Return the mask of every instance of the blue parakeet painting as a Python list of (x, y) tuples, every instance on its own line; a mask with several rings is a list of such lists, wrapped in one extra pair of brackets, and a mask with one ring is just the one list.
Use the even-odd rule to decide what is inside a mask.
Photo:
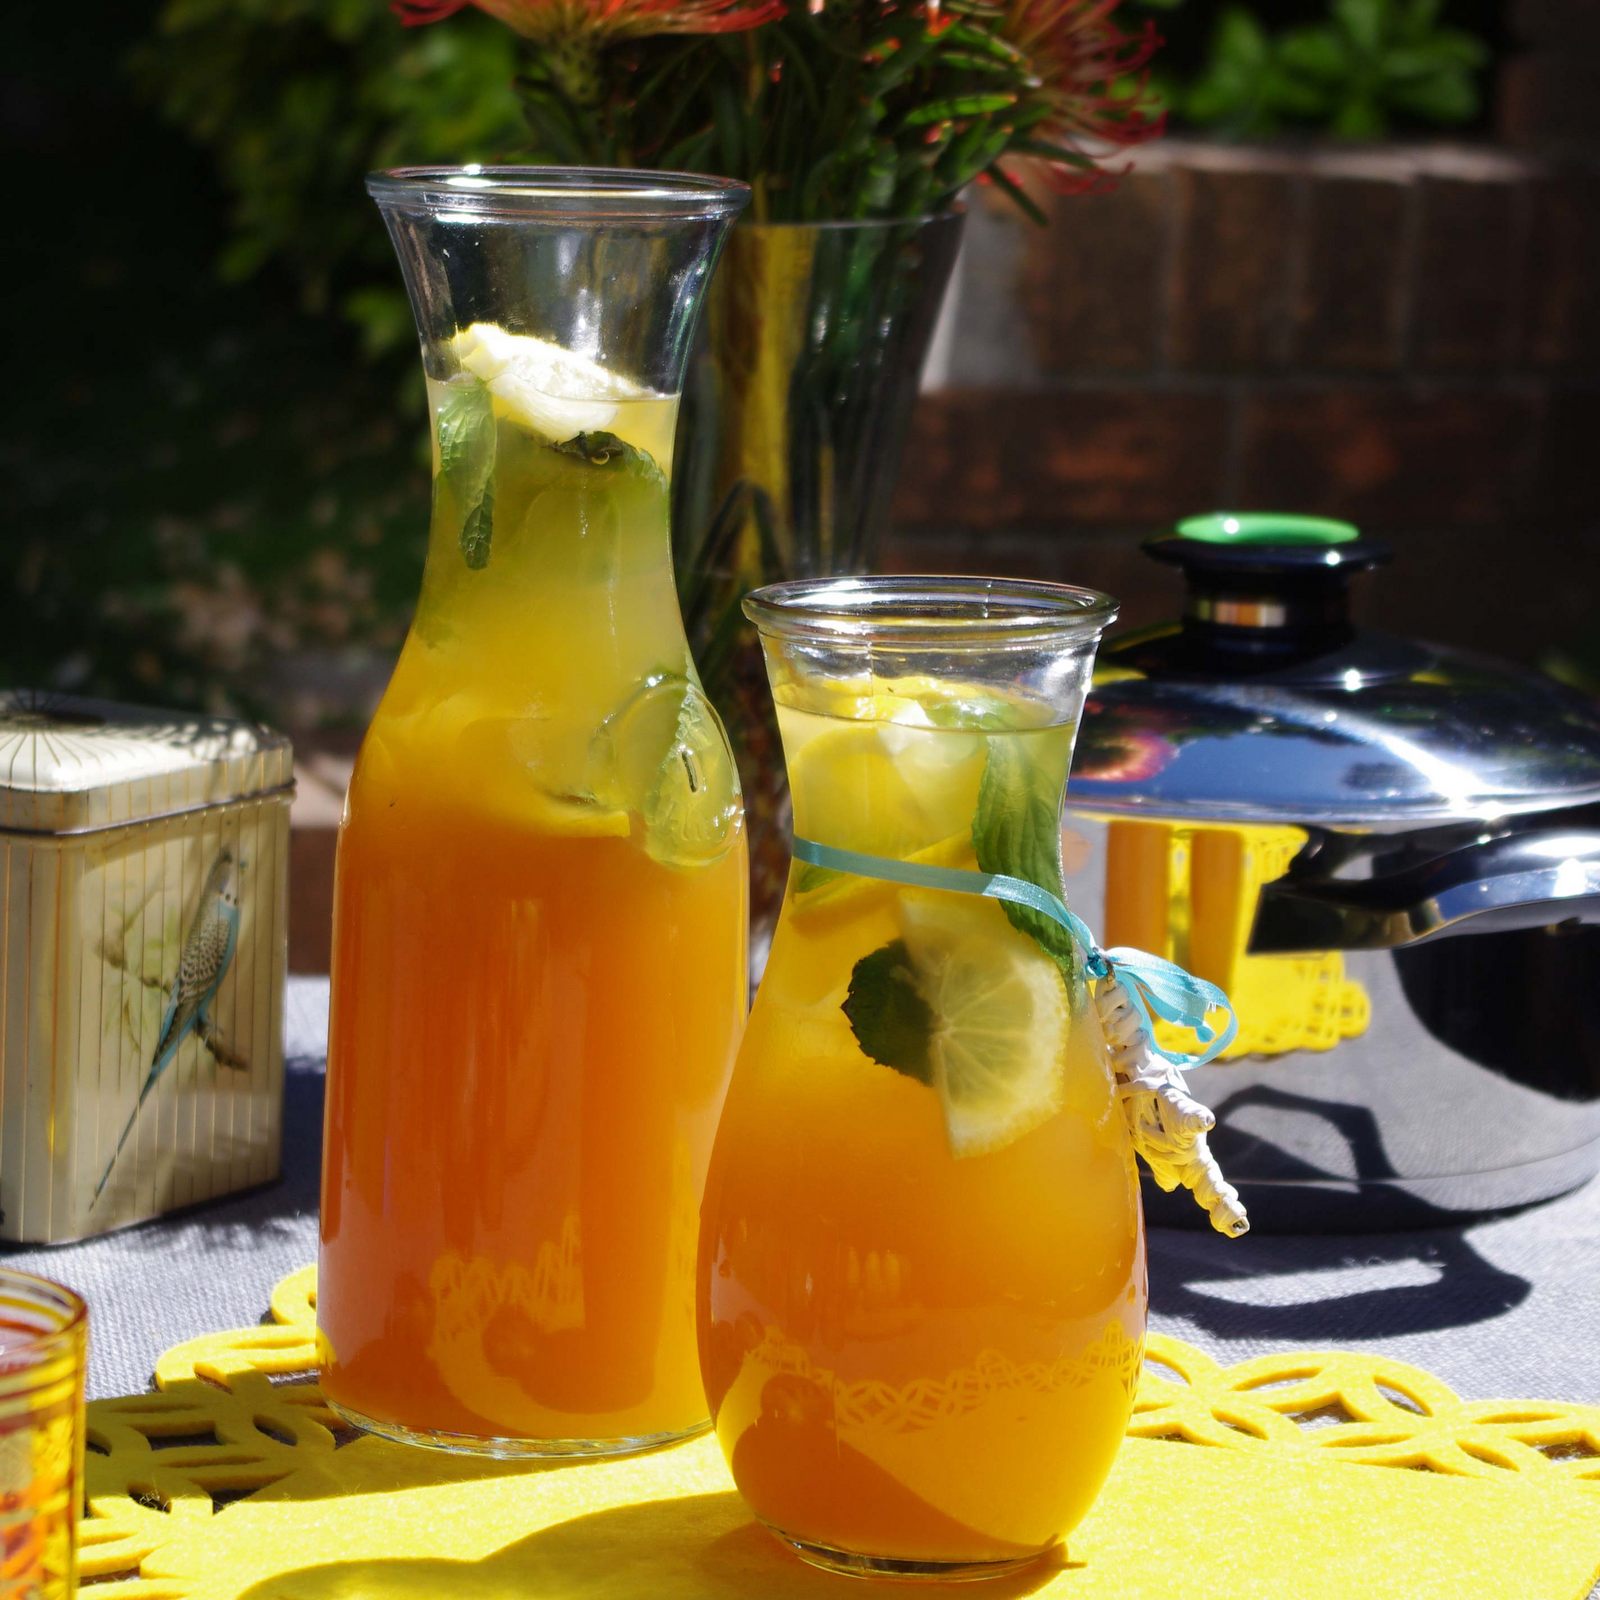
[(193, 922), (182, 946), (178, 969), (171, 986), (152, 1061), (137, 1100), (93, 1196), (92, 1205), (103, 1192), (144, 1105), (187, 1037), (194, 1032), (222, 1065), (242, 1065), (224, 1050), (213, 1032), (209, 1010), (236, 952), (240, 922), (236, 866), (232, 850), (222, 849), (204, 882)]

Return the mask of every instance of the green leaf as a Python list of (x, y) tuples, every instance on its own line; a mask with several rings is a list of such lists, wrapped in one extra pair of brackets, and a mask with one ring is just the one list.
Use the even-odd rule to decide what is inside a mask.
[(1047, 224), (1048, 219), (1037, 203), (1005, 169), (997, 165), (990, 169), (990, 176), (998, 187), (1033, 221), (1042, 226)]
[(1267, 36), (1254, 15), (1241, 6), (1231, 6), (1221, 15), (1214, 35), (1211, 48), (1213, 60), (1224, 62), (1235, 68), (1252, 68), (1262, 66), (1271, 54)]
[(1466, 122), (1476, 116), (1479, 106), (1479, 93), (1469, 77), (1450, 71), (1418, 81), (1390, 86), (1388, 99), (1399, 109), (1422, 119), (1442, 124)]
[(1330, 122), (1342, 97), (1352, 92), (1348, 82), (1331, 84), (1320, 83), (1273, 65), (1263, 75), (1259, 90), (1260, 105), (1268, 116), (1275, 114), (1325, 123)]
[(1354, 42), (1368, 54), (1378, 54), (1383, 48), (1386, 25), (1391, 16), (1389, 0), (1334, 0), (1333, 14)]
[(860, 959), (854, 967), (843, 1009), (864, 1055), (926, 1085), (933, 1081), (929, 1045), (936, 1020), (933, 1011), (918, 988), (916, 973), (904, 941), (897, 940)]
[(1434, 34), (1427, 42), (1428, 50), (1440, 63), (1475, 71), (1482, 68), (1489, 60), (1490, 53), (1483, 41), (1458, 30), (1447, 29)]
[(988, 55), (965, 51), (947, 50), (942, 53), (941, 64), (992, 76), (1014, 76), (1015, 69), (1012, 63)]
[[(1034, 884), (1066, 900), (1061, 853), (1061, 792), (1049, 769), (1031, 764), (1016, 737), (991, 737), (972, 830), (977, 865), (982, 872), (1012, 876)], [(1013, 926), (1032, 937), (1056, 961), (1071, 983), (1078, 959), (1073, 936), (1052, 919), (1029, 907), (1002, 901), (1002, 907)]]
[(1276, 126), (1267, 94), (1274, 71), (1273, 47), (1257, 19), (1241, 6), (1230, 6), (1223, 12), (1212, 34), (1205, 69), (1182, 98), (1182, 108), (1188, 119), (1196, 123), (1221, 125), (1236, 136), (1249, 136), (1270, 133)]
[(451, 380), (437, 418), (441, 462), (439, 482), (461, 511), (460, 547), (469, 569), (481, 570), (489, 561), (493, 527), (493, 477), (496, 453), (496, 425), (490, 392), (480, 380), (462, 375)]
[(480, 570), (488, 564), (491, 549), (493, 508), (493, 489), (491, 484), (486, 484), (480, 497), (467, 513), (460, 532), (460, 547), (469, 569)]
[(904, 118), (902, 125), (907, 128), (923, 127), (936, 122), (986, 115), (1007, 109), (1016, 103), (1017, 96), (1007, 93), (953, 96), (931, 101), (913, 111)]
[(883, 61), (870, 67), (868, 73), (871, 94), (885, 95), (912, 74), (934, 48), (935, 41), (930, 35), (891, 51)]
[(1324, 83), (1338, 82), (1348, 74), (1351, 68), (1350, 50), (1346, 39), (1332, 28), (1318, 27), (1293, 30), (1282, 38), (1278, 46), (1279, 59), (1285, 67)]
[(1014, 142), (1011, 147), (1016, 154), (1038, 158), (1076, 169), (1086, 169), (1094, 166), (1094, 159), (1068, 146), (1048, 141), (1025, 139)]
[(946, 28), (940, 36), (942, 40), (976, 51), (980, 51), (997, 59), (1025, 69), (1027, 65), (1025, 55), (1009, 42), (992, 33), (967, 23), (959, 23)]
[(1357, 92), (1341, 105), (1331, 124), (1331, 131), (1339, 137), (1357, 140), (1367, 140), (1380, 137), (1387, 131), (1387, 119), (1381, 107), (1370, 95)]
[(629, 476), (665, 483), (664, 476), (659, 465), (650, 454), (608, 431), (582, 432), (568, 440), (551, 446), (557, 453), (582, 460), (595, 467), (624, 473)]

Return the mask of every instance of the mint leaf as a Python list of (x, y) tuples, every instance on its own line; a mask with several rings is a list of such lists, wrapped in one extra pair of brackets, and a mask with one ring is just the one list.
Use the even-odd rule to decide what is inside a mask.
[(969, 731), (1007, 731), (1017, 727), (1016, 712), (1002, 702), (969, 696), (958, 700), (937, 700), (922, 707), (929, 721), (935, 727)]
[[(1029, 763), (1017, 739), (1001, 736), (988, 739), (988, 754), (973, 825), (973, 841), (978, 868), (985, 873), (1012, 876), (1035, 884), (1066, 900), (1061, 854), (1060, 790), (1048, 766)], [(1071, 984), (1079, 957), (1071, 933), (1033, 908), (1001, 901), (1006, 916), (1018, 930), (1031, 936), (1058, 964)]]
[(550, 448), (564, 455), (582, 460), (593, 466), (622, 472), (630, 476), (664, 483), (664, 476), (658, 464), (651, 455), (608, 431), (583, 432)]
[(492, 535), (493, 501), (492, 480), (485, 484), (477, 501), (468, 511), (463, 521), (460, 536), (460, 547), (468, 567), (479, 571), (488, 564)]
[(854, 967), (846, 1000), (842, 1006), (861, 1049), (868, 1057), (926, 1085), (933, 1080), (928, 1046), (935, 1023), (934, 1013), (917, 986), (916, 973), (904, 941), (897, 940), (860, 959)]
[(438, 482), (446, 489), (462, 513), (459, 543), (468, 568), (479, 570), (487, 565), (491, 547), (494, 499), (493, 482), (496, 454), (496, 425), (490, 391), (479, 379), (463, 380), (452, 379), (438, 417), (441, 465)]

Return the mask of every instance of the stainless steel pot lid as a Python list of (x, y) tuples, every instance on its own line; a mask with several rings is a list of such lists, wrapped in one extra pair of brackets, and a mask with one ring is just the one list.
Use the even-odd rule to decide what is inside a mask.
[(1068, 803), (1079, 810), (1191, 820), (1275, 820), (1388, 831), (1436, 821), (1499, 819), (1600, 801), (1600, 705), (1542, 676), (1496, 660), (1351, 627), (1347, 607), (1348, 579), (1388, 560), (1388, 550), (1346, 523), (1274, 514), (1220, 514), (1182, 522), (1174, 535), (1147, 543), (1148, 554), (1182, 568), (1188, 592), (1182, 621), (1129, 636), (1105, 648), (1081, 726)]

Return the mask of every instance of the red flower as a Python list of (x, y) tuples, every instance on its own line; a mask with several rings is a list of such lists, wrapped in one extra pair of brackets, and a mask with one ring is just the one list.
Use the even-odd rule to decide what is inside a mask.
[(612, 40), (669, 33), (702, 34), (730, 32), (757, 27), (784, 14), (784, 0), (391, 0), (395, 13), (409, 26), (441, 21), (471, 3), (527, 38), (544, 43), (585, 36)]
[(1034, 137), (1068, 148), (1084, 159), (1082, 166), (1063, 164), (1054, 167), (1055, 186), (1064, 192), (1088, 192), (1112, 186), (1116, 176), (1097, 165), (1108, 151), (1132, 146), (1159, 136), (1165, 126), (1165, 113), (1154, 110), (1148, 97), (1148, 63), (1162, 42), (1150, 20), (1133, 33), (1124, 32), (1112, 18), (1121, 0), (1005, 0), (1005, 15), (996, 30), (1027, 58), (1053, 110)]

